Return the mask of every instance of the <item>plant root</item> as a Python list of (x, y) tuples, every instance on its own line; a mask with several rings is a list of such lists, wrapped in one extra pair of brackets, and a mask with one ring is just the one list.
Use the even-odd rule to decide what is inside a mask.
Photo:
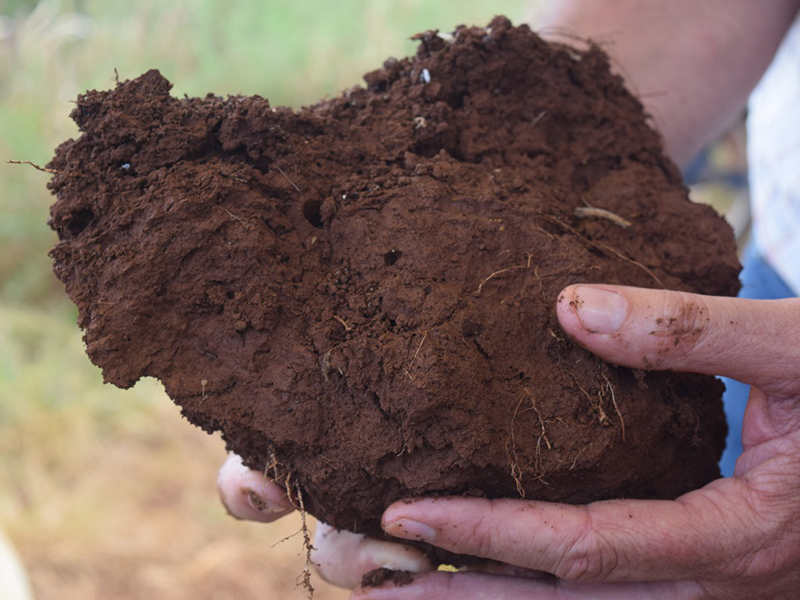
[(248, 230), (250, 229), (248, 224), (243, 218), (236, 215), (226, 208), (218, 204), (215, 205), (218, 209), (219, 208), (228, 214), (232, 218), (239, 222)]
[(510, 271), (520, 269), (530, 269), (532, 259), (533, 255), (529, 253), (525, 256), (527, 256), (527, 260), (525, 265), (517, 265), (513, 266), (493, 272), (481, 281), (477, 289), (473, 295), (476, 296), (480, 295), (482, 289), (485, 284), (492, 279), (497, 276)]
[(613, 386), (607, 377), (604, 372), (602, 376), (606, 383), (606, 387), (610, 393), (612, 404), (619, 419), (621, 427), (622, 439), (624, 442), (626, 439), (626, 429), (625, 422), (618, 406), (615, 396), (615, 392)]
[(276, 166), (277, 171), (299, 192), (302, 193), (301, 189), (298, 186), (298, 185), (291, 180), (280, 167)]
[(352, 327), (348, 325), (346, 321), (343, 318), (336, 315), (333, 315), (333, 319), (337, 321), (344, 327), (346, 332), (352, 331)]
[(600, 208), (588, 207), (577, 207), (573, 210), (575, 215), (580, 218), (595, 218), (608, 220), (624, 228), (628, 228), (632, 226), (631, 222), (608, 210)]
[(544, 477), (545, 473), (542, 462), (542, 445), (543, 441), (548, 450), (552, 450), (552, 444), (547, 436), (546, 425), (549, 421), (545, 421), (537, 407), (532, 393), (527, 388), (523, 388), (523, 393), (512, 416), (510, 427), (510, 434), (504, 443), (511, 470), (511, 475), (515, 482), (516, 487), (520, 497), (524, 499), (526, 493), (522, 481), (522, 473), (517, 454), (514, 425), (516, 419), (525, 400), (529, 398), (532, 406), (523, 412), (534, 410), (541, 430), (536, 442), (534, 466), (534, 479), (545, 484)]
[(510, 428), (510, 435), (505, 441), (505, 448), (510, 467), (511, 476), (515, 483), (520, 498), (524, 499), (526, 494), (522, 481), (522, 473), (520, 468), (516, 450), (516, 445), (514, 427), (514, 422), (525, 398), (524, 394), (520, 399), (518, 404), (512, 416)]
[(430, 330), (426, 330), (423, 335), (422, 339), (419, 344), (416, 351), (413, 356), (408, 366), (403, 372), (408, 376), (411, 381), (414, 381), (414, 379), (410, 372), (410, 368), (411, 369), (422, 347), (422, 346), (425, 341)]
[(6, 160), (7, 164), (24, 165), (30, 166), (39, 171), (44, 172), (49, 174), (62, 175), (69, 177), (78, 177), (79, 175), (74, 174), (42, 167), (30, 161), (24, 160), (25, 161), (17, 160)]
[(575, 229), (554, 216), (549, 214), (539, 212), (538, 216), (560, 227), (576, 236), (588, 245), (605, 253), (611, 253), (619, 258), (636, 266), (646, 272), (661, 288), (666, 289), (664, 284), (653, 271), (641, 263), (626, 256), (609, 245), (594, 241), (588, 239)]
[(311, 564), (312, 566), (311, 554), (314, 548), (311, 542), (310, 533), (307, 523), (307, 513), (305, 509), (302, 492), (299, 483), (295, 483), (295, 490), (301, 518), (302, 526), (301, 530), (303, 537), (303, 544), (305, 551), (306, 559), (303, 572), (298, 578), (299, 583), (308, 593), (308, 599), (313, 600), (315, 590), (311, 582)]

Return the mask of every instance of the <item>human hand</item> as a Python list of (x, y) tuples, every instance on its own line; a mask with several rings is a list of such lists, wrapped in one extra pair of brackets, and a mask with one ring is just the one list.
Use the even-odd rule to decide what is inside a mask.
[(384, 530), (395, 537), (425, 541), (452, 552), (478, 556), (515, 566), (555, 574), (551, 580), (491, 576), (472, 573), (432, 573), (416, 576), (412, 585), (358, 590), (353, 600), (494, 599), (615, 600), (669, 598), (782, 599), (797, 598), (800, 588), (800, 300), (756, 301), (602, 285), (569, 287), (560, 295), (557, 309), (562, 328), (579, 343), (612, 363), (633, 367), (724, 375), (753, 385), (743, 424), (743, 451), (732, 478), (720, 479), (673, 501), (613, 500), (578, 506), (509, 499), (444, 498), (395, 503), (383, 515)]
[[(405, 545), (373, 539), (346, 531), (338, 531), (323, 523), (318, 523), (315, 532), (311, 561), (322, 578), (335, 585), (351, 589), (358, 586), (363, 574), (379, 567), (414, 572), (428, 571), (433, 567), (422, 551)], [(220, 470), (217, 482), (221, 500), (228, 511), (234, 518), (270, 523), (290, 513), (295, 509), (285, 489), (260, 472), (247, 469), (238, 455), (230, 455)]]

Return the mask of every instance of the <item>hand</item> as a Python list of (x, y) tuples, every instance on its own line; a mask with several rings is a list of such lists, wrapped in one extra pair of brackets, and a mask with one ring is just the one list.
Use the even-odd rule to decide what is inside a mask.
[(668, 369), (729, 376), (753, 385), (743, 424), (743, 451), (732, 478), (719, 479), (674, 501), (613, 500), (578, 506), (508, 499), (494, 500), (463, 498), (426, 499), (389, 506), (382, 519), (385, 532), (400, 538), (423, 540), (455, 553), (474, 555), (520, 567), (555, 574), (552, 580), (442, 573), (419, 574), (409, 586), (357, 590), (353, 600), (491, 599), (638, 600), (661, 598), (796, 599), (800, 585), (800, 300), (756, 301), (610, 286), (570, 286), (560, 296), (557, 309), (563, 329), (583, 346), (611, 362), (636, 368)]
[[(364, 573), (380, 567), (414, 572), (429, 571), (433, 567), (422, 552), (409, 546), (373, 539), (346, 531), (338, 531), (323, 523), (318, 523), (313, 544), (312, 562), (321, 576), (332, 584), (351, 589), (357, 587)], [(269, 523), (293, 511), (294, 507), (287, 496), (286, 490), (258, 471), (251, 470), (244, 466), (239, 456), (230, 455), (219, 471), (218, 486), (221, 500), (230, 514), (236, 518)]]

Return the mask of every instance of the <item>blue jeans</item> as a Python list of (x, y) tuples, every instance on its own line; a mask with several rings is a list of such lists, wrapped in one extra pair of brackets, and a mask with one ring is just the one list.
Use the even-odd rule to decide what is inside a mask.
[[(744, 266), (741, 276), (742, 288), (738, 297), (754, 299), (781, 299), (795, 296), (795, 294), (760, 254), (755, 244), (751, 243), (745, 251)], [(723, 397), (724, 407), (729, 429), (726, 441), (726, 446), (720, 461), (720, 468), (723, 476), (732, 476), (736, 461), (743, 450), (741, 438), (743, 417), (749, 394), (750, 386), (728, 378), (721, 378), (727, 387)]]

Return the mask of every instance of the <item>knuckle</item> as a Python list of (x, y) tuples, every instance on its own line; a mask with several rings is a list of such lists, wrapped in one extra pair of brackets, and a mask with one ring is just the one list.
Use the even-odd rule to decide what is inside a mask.
[(620, 562), (616, 550), (594, 527), (590, 512), (587, 511), (586, 523), (581, 534), (566, 547), (561, 558), (558, 562), (554, 573), (558, 578), (571, 581), (605, 581)]

